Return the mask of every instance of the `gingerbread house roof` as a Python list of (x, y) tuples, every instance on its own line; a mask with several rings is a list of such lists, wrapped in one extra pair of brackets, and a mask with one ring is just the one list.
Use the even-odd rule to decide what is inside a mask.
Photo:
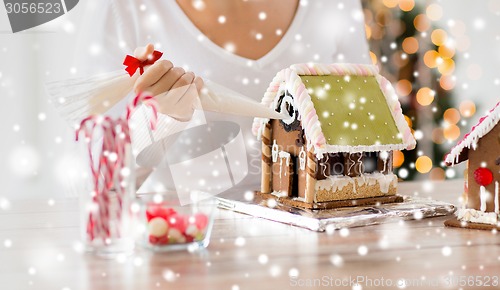
[(468, 152), (471, 147), (474, 151), (477, 147), (477, 142), (497, 125), (500, 119), (500, 102), (498, 102), (485, 116), (481, 117), (476, 125), (472, 127), (471, 131), (465, 135), (461, 141), (457, 145), (451, 149), (450, 153), (446, 155), (445, 162), (448, 166), (458, 164), (468, 159)]
[[(272, 81), (264, 96), (261, 103), (277, 110), (278, 98), (287, 90), (293, 98), (293, 106), (297, 111), (308, 142), (308, 149), (312, 148), (319, 158), (323, 153), (342, 152), (347, 152), (351, 153), (411, 149), (415, 148), (415, 140), (402, 113), (401, 106), (391, 84), (380, 75), (377, 66), (353, 64), (296, 64), (279, 72)], [(260, 131), (270, 119), (256, 118), (253, 125), (253, 133), (260, 137)]]

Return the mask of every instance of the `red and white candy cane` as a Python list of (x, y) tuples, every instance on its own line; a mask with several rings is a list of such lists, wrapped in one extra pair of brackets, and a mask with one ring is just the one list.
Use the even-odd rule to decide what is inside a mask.
[[(126, 115), (115, 120), (107, 116), (89, 116), (83, 120), (76, 132), (76, 139), (78, 142), (81, 132), (85, 137), (87, 144), (93, 184), (92, 202), (98, 209), (89, 213), (87, 225), (87, 233), (88, 237), (91, 241), (97, 238), (103, 239), (105, 241), (113, 236), (110, 225), (110, 215), (117, 215), (118, 220), (121, 220), (122, 205), (125, 192), (123, 177), (119, 172), (126, 166), (126, 146), (131, 143), (130, 134), (129, 121), (134, 111), (142, 104), (149, 106), (153, 113), (150, 122), (151, 129), (155, 129), (157, 121), (158, 104), (151, 94), (141, 93), (134, 98), (134, 99), (127, 107)], [(95, 133), (98, 129), (102, 132), (102, 147), (98, 155), (92, 154), (92, 144), (94, 143)], [(111, 189), (115, 189), (118, 206), (118, 212), (114, 213), (110, 213), (110, 194)], [(96, 161), (93, 156), (99, 156)], [(119, 232), (113, 234), (120, 236)]]

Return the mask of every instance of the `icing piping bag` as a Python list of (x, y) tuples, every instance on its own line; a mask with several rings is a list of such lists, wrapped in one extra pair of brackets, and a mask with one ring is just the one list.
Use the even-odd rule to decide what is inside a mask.
[[(49, 100), (64, 119), (70, 122), (78, 123), (82, 119), (94, 114), (103, 114), (124, 98), (132, 91), (135, 82), (139, 76), (138, 72), (131, 77), (121, 71), (117, 71), (106, 74), (87, 78), (65, 80), (46, 83), (46, 88), (49, 95)], [(223, 86), (205, 79), (205, 85), (199, 97), (200, 102), (195, 102), (195, 109), (253, 117), (280, 119), (286, 118), (287, 116), (277, 112), (243, 95), (233, 91)]]
[(205, 85), (200, 94), (200, 100), (203, 110), (215, 112), (225, 113), (243, 116), (276, 119), (290, 118), (287, 115), (277, 112), (272, 109), (261, 104), (245, 96), (209, 80), (205, 80)]

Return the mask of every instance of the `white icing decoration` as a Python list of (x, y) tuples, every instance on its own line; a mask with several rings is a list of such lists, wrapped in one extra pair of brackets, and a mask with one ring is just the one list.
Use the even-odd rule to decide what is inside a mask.
[(300, 168), (301, 170), (305, 170), (306, 164), (306, 157), (307, 155), (305, 149), (304, 151), (304, 147), (302, 147), (300, 152), (299, 154), (299, 158)]
[(288, 196), (286, 192), (274, 191), (272, 192), (271, 193), (271, 194), (277, 197), (286, 197)]
[(274, 141), (273, 139), (272, 152), (272, 163), (277, 162), (278, 156), (279, 147), (278, 146), (275, 139)]
[(480, 210), (484, 212), (486, 211), (487, 202), (488, 196), (489, 195), (486, 191), (485, 187), (484, 186), (480, 186), (480, 197), (481, 203)]
[(481, 138), (492, 130), (497, 124), (500, 119), (500, 102), (498, 102), (494, 108), (488, 113), (480, 123), (476, 124), (472, 129), (456, 146), (451, 149), (450, 153), (446, 156), (445, 161), (446, 163), (454, 165), (459, 163), (459, 159), (460, 155), (465, 148), (476, 150), (477, 148), (477, 143)]
[[(280, 161), (280, 172), (279, 176), (281, 177), (282, 173), (282, 160), (285, 159), (286, 165), (288, 167), (290, 163), (290, 155), (289, 153), (284, 151), (280, 151), (278, 155), (279, 155)], [(284, 176), (288, 175), (286, 170)]]
[(258, 130), (257, 137), (258, 140), (260, 141), (262, 137), (264, 130), (266, 127), (265, 123), (264, 125), (260, 126)]
[(322, 168), (322, 172), (323, 176), (327, 176), (330, 175), (326, 173), (326, 169), (327, 169), (326, 163), (328, 162), (329, 158), (328, 154), (327, 156), (326, 154), (326, 158), (324, 162), (322, 163), (320, 163), (320, 165)]
[(460, 221), (478, 223), (485, 224), (489, 224), (499, 226), (499, 216), (497, 213), (491, 212), (484, 212), (473, 209), (463, 208), (461, 208), (456, 211), (455, 215), (456, 215), (458, 220)]
[(383, 174), (378, 172), (376, 173), (368, 174), (364, 174), (360, 176), (355, 177), (351, 177), (342, 175), (338, 175), (330, 176), (323, 180), (316, 181), (315, 190), (327, 190), (332, 192), (336, 192), (341, 190), (350, 183), (355, 193), (357, 192), (357, 188), (365, 185), (372, 186), (378, 184), (382, 193), (388, 193), (391, 185), (396, 186), (397, 182), (397, 176), (394, 174)]
[(349, 171), (350, 173), (353, 168), (355, 164), (355, 161), (351, 158), (352, 156), (350, 153), (348, 156), (350, 162), (349, 163), (348, 173)]
[(495, 206), (495, 213), (499, 214), (499, 182), (497, 181), (495, 181), (495, 204), (494, 202)]
[(292, 115), (288, 117), (290, 118), (282, 119), (283, 123), (287, 124), (288, 125), (292, 124), (295, 119), (295, 104), (293, 103), (293, 99), (291, 96), (287, 95), (282, 99), (281, 105), (280, 112), (288, 112), (286, 109), (286, 105), (287, 103), (291, 105), (293, 107), (292, 114)]
[(283, 151), (279, 151), (279, 158), (286, 158), (286, 165), (289, 166), (290, 158), (290, 153)]
[(389, 157), (389, 152), (385, 151), (383, 151), (379, 153), (379, 157), (383, 162), (383, 168), (382, 172), (385, 172), (387, 169), (387, 164)]
[(358, 160), (357, 160), (359, 168), (358, 174), (359, 172), (360, 174), (363, 173), (364, 169), (363, 171), (363, 166), (362, 159), (363, 155), (361, 154), (358, 155)]

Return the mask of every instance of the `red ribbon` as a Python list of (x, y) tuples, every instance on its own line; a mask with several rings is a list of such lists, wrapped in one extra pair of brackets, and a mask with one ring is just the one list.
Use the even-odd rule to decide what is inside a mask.
[(144, 72), (144, 68), (145, 66), (154, 64), (158, 59), (160, 59), (163, 54), (163, 53), (155, 50), (149, 58), (143, 61), (140, 60), (130, 55), (127, 55), (124, 60), (123, 64), (127, 67), (125, 69), (131, 77), (135, 73), (139, 68), (141, 76)]

